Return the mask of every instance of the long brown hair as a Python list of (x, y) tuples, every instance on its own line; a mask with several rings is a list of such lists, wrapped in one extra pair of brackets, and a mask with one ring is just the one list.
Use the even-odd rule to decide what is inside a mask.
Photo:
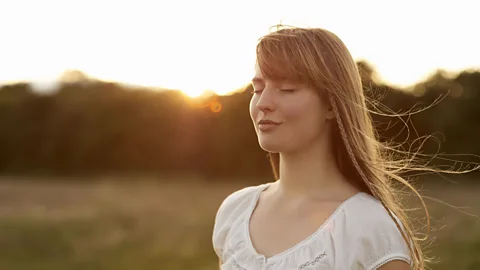
[[(422, 251), (421, 241), (427, 238), (419, 237), (407, 215), (401, 199), (402, 191), (395, 187), (394, 183), (400, 183), (409, 188), (419, 199), (425, 211), (428, 231), (430, 227), (429, 214), (423, 199), (415, 187), (410, 184), (401, 174), (408, 170), (439, 171), (415, 164), (417, 152), (412, 155), (379, 141), (371, 119), (371, 110), (364, 92), (358, 68), (354, 60), (346, 46), (339, 37), (327, 30), (319, 28), (305, 28), (277, 26), (279, 29), (262, 37), (257, 46), (257, 62), (263, 74), (271, 79), (289, 79), (305, 82), (319, 90), (319, 94), (326, 98), (335, 113), (336, 121), (332, 136), (335, 149), (336, 160), (341, 172), (356, 186), (363, 191), (372, 195), (380, 201), (395, 222), (408, 246), (412, 260), (413, 269), (425, 269), (426, 259)], [(275, 178), (279, 179), (279, 153), (269, 153)], [(400, 154), (406, 154), (403, 158), (398, 158)]]

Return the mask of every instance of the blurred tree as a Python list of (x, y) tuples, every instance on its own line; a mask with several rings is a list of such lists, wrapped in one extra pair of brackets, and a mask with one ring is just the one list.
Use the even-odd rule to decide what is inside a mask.
[[(223, 176), (250, 176), (270, 175), (267, 154), (259, 147), (248, 109), (252, 91), (251, 84), (228, 96), (206, 95), (192, 99), (177, 91), (158, 91), (103, 82), (91, 78), (79, 71), (68, 71), (62, 76), (58, 90), (49, 95), (43, 95), (33, 92), (29, 84), (23, 83), (7, 85), (0, 88), (0, 171), (4, 173), (41, 173), (60, 174), (152, 172), (188, 173), (205, 175), (212, 179)], [(366, 95), (372, 110), (388, 114), (403, 113), (429, 107), (420, 113), (398, 117), (388, 117), (377, 114), (371, 114), (381, 140), (409, 146), (416, 138), (433, 134), (441, 141), (440, 150), (434, 139), (419, 149), (426, 153), (463, 153), (480, 154), (480, 144), (476, 140), (480, 134), (480, 109), (477, 105), (480, 100), (480, 72), (465, 71), (452, 78), (442, 71), (436, 72), (428, 79), (415, 85), (410, 92), (382, 84), (377, 80), (374, 68), (366, 61), (357, 62)]]

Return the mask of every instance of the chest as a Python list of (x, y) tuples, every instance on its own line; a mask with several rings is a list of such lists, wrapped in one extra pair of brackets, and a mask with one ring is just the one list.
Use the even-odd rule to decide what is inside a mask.
[(249, 232), (250, 240), (257, 253), (261, 254), (268, 258), (278, 255), (294, 248), (315, 235), (318, 231), (323, 229), (335, 209), (337, 205), (330, 203), (326, 203), (316, 207), (308, 209), (299, 208), (284, 212), (271, 209), (259, 206), (252, 214), (249, 221)]

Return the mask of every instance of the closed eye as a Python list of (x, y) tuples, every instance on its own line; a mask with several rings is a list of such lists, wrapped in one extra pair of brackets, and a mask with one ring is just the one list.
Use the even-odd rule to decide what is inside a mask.
[(297, 89), (280, 89), (280, 91), (287, 92), (293, 92)]

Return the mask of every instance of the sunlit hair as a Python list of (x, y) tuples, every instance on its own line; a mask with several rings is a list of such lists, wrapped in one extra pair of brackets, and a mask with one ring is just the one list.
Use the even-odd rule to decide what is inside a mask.
[[(334, 34), (328, 30), (317, 28), (305, 28), (278, 26), (276, 30), (261, 38), (257, 46), (257, 63), (263, 75), (268, 78), (281, 80), (286, 79), (306, 83), (317, 89), (322, 98), (326, 98), (335, 113), (336, 121), (334, 125), (332, 139), (334, 144), (336, 161), (341, 172), (359, 189), (372, 195), (380, 201), (395, 222), (409, 247), (412, 260), (413, 269), (425, 269), (427, 260), (422, 251), (422, 241), (427, 237), (419, 237), (406, 213), (406, 209), (402, 204), (402, 190), (394, 186), (395, 183), (401, 183), (417, 195), (425, 211), (428, 235), (430, 226), (429, 214), (421, 195), (406, 179), (401, 176), (405, 171), (437, 171), (414, 163), (417, 153), (410, 154), (381, 143), (372, 123), (371, 114), (374, 103), (368, 101), (365, 95), (358, 68), (346, 45)], [(275, 179), (279, 179), (279, 153), (269, 153)]]

